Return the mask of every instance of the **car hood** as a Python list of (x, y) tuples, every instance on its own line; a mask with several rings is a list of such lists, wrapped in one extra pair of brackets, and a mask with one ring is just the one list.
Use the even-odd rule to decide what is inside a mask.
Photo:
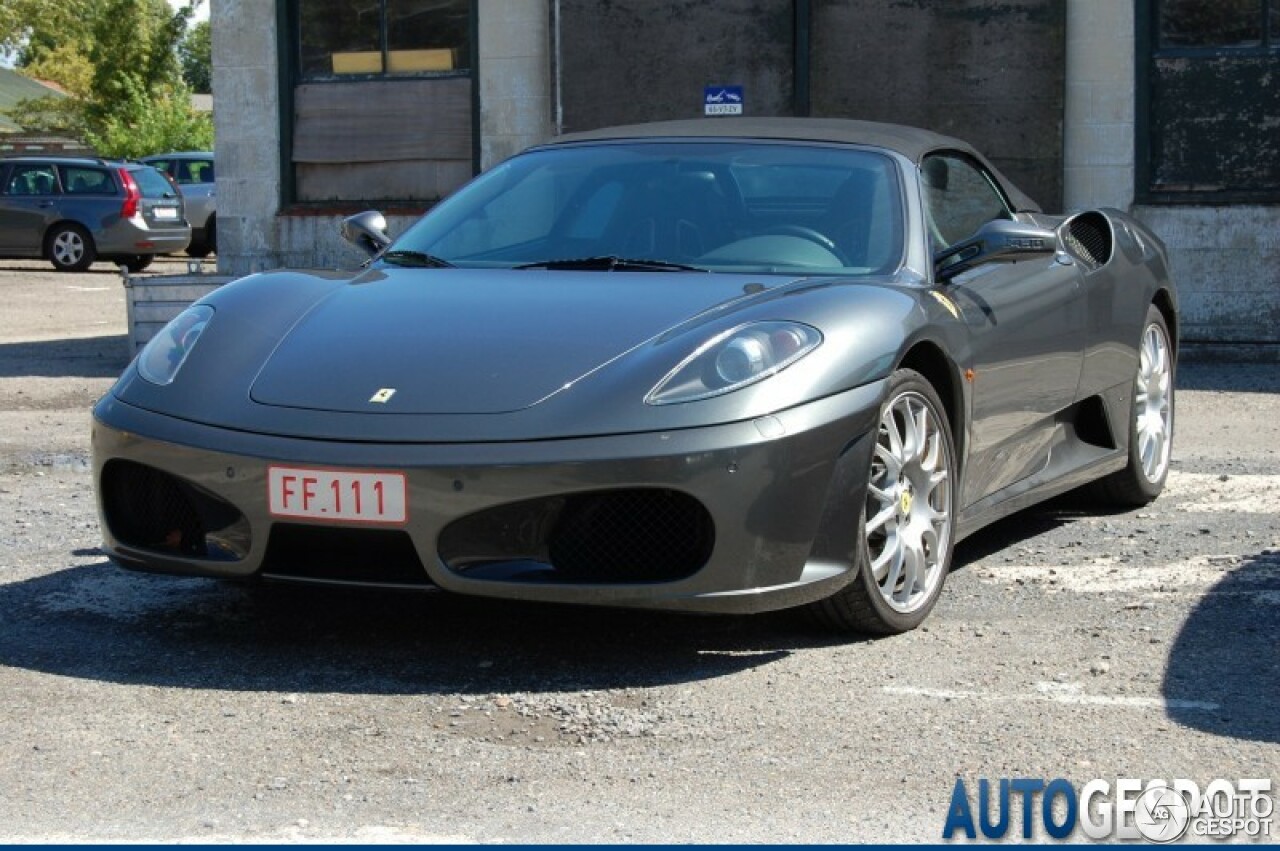
[[(153, 385), (128, 368), (105, 399), (180, 420), (251, 434), (308, 439), (421, 443), (478, 443), (646, 433), (747, 421), (883, 378), (903, 341), (930, 311), (944, 310), (918, 286), (893, 279), (829, 279), (702, 273), (395, 269), (372, 269), (353, 278), (343, 272), (279, 271), (254, 275), (219, 288), (201, 300), (216, 312), (171, 385)], [(801, 321), (821, 330), (825, 343), (777, 377), (734, 392), (687, 404), (649, 405), (642, 400), (670, 371), (714, 336), (748, 321)]]
[(331, 412), (406, 414), (488, 414), (512, 412), (538, 404), (634, 348), (690, 318), (741, 298), (753, 277), (699, 273), (381, 269), (370, 270), (316, 303), (286, 332), (253, 381), (250, 397), (261, 405)]

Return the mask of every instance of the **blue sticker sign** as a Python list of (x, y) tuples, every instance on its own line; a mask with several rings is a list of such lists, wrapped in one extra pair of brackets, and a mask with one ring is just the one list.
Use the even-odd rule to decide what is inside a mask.
[(704, 115), (709, 116), (742, 115), (744, 103), (743, 87), (739, 85), (732, 86), (705, 86), (704, 91)]

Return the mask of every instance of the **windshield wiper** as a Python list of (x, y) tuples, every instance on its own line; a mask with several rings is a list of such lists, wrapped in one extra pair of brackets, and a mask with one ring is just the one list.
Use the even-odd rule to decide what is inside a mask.
[(383, 254), (381, 259), (394, 265), (421, 268), (454, 268), (453, 264), (445, 260), (423, 252), (408, 250), (393, 250)]
[(591, 257), (540, 261), (518, 265), (512, 268), (519, 269), (629, 271), (677, 271), (706, 272), (707, 270), (688, 265), (657, 260), (621, 258), (615, 255), (604, 255)]

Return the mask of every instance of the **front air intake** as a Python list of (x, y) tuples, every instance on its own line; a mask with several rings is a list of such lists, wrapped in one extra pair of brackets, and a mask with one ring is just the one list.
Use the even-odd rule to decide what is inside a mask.
[(189, 558), (222, 561), (242, 560), (249, 552), (251, 536), (247, 520), (233, 505), (208, 491), (175, 475), (132, 461), (114, 459), (104, 464), (100, 482), (104, 517), (111, 533), (120, 543), (133, 548)]
[(636, 489), (577, 496), (569, 500), (548, 542), (550, 560), (557, 572), (580, 580), (600, 582), (670, 581), (691, 575), (709, 559), (714, 539), (710, 516), (698, 501), (687, 495), (673, 491)]
[(578, 583), (601, 584), (666, 582), (684, 579), (699, 571), (710, 558), (715, 541), (714, 522), (704, 506), (697, 499), (677, 491), (655, 488), (632, 488), (558, 496), (495, 507), (455, 521), (442, 532), (439, 542), (441, 560), (453, 571), (468, 578), (549, 583)]

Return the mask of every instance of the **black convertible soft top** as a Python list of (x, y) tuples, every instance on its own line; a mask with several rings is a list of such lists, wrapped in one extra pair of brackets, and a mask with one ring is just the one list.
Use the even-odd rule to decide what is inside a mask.
[(552, 144), (648, 138), (737, 138), (806, 141), (855, 144), (881, 148), (899, 153), (917, 164), (930, 152), (941, 150), (959, 151), (974, 157), (985, 165), (999, 182), (1017, 211), (1039, 212), (1041, 208), (1006, 178), (984, 157), (966, 142), (928, 130), (895, 124), (847, 119), (815, 118), (719, 117), (656, 122), (609, 127), (561, 135), (546, 144)]

